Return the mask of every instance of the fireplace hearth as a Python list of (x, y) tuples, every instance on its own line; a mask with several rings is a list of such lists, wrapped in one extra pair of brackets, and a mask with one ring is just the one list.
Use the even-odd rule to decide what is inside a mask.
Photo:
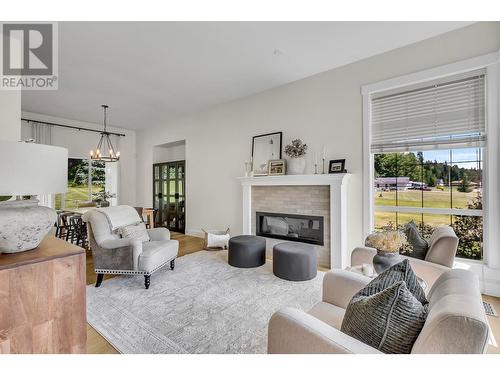
[(300, 215), (296, 214), (261, 212), (256, 212), (256, 235), (264, 237), (307, 243), (322, 246), (324, 245), (324, 220), (323, 216)]

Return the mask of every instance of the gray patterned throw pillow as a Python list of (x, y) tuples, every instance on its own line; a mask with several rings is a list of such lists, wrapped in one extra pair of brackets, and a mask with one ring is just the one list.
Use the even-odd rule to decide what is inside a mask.
[(414, 221), (411, 221), (405, 225), (403, 229), (405, 234), (407, 238), (408, 243), (411, 247), (411, 251), (408, 255), (415, 258), (424, 260), (426, 256), (429, 246), (427, 241), (421, 236), (419, 231)]
[(368, 296), (361, 293), (356, 294), (348, 305), (341, 327), (341, 331), (385, 353), (396, 354), (410, 353), (413, 345), (424, 325), (427, 313), (425, 308), (413, 295), (407, 288), (404, 281), (400, 281), (377, 293)]
[(374, 279), (364, 288), (353, 297), (355, 297), (359, 295), (368, 296), (375, 294), (400, 281), (404, 281), (408, 290), (420, 303), (424, 305), (428, 303), (423, 289), (418, 281), (417, 277), (412, 269), (408, 259), (404, 259), (403, 261), (394, 265), (379, 275)]

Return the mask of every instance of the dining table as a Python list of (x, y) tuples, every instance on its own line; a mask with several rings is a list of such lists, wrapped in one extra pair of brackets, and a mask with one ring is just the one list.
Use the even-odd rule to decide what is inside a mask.
[[(149, 226), (149, 228), (154, 228), (154, 209), (152, 208), (144, 208), (143, 211), (143, 216), (147, 217), (147, 222)], [(96, 207), (82, 207), (78, 208), (68, 208), (63, 211), (82, 215), (89, 211), (98, 208)]]
[(96, 207), (81, 207), (79, 208), (65, 208), (64, 211), (67, 212), (78, 214), (82, 215), (89, 211), (98, 208)]

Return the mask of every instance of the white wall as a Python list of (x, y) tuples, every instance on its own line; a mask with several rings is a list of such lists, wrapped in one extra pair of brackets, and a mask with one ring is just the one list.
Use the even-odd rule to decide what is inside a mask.
[(327, 147), (328, 159), (346, 158), (348, 171), (353, 173), (348, 190), (348, 247), (352, 248), (361, 244), (363, 240), (362, 229), (362, 97), (360, 91), (362, 85), (449, 63), (498, 50), (500, 43), (500, 23), (480, 23), (320, 74), (227, 104), (141, 132), (137, 133), (137, 189), (138, 205), (152, 206), (152, 181), (153, 146), (173, 141), (186, 140), (187, 232), (197, 232), (201, 227), (220, 228), (231, 227), (232, 234), (240, 234), (242, 227), (242, 191), (236, 177), (244, 175), (244, 162), (249, 159), (252, 136), (277, 131), (283, 131), (284, 146), (294, 138), (300, 138), (309, 145), (308, 164), (308, 173), (312, 172), (313, 151), (320, 152), (323, 145)]
[(21, 138), (21, 127), (20, 123), (21, 111), (21, 91), (12, 91), (0, 90), (0, 139), (15, 141), (19, 141)]
[(153, 152), (153, 163), (159, 163), (175, 161), (185, 160), (185, 154), (186, 150), (185, 141), (176, 142), (154, 147)]
[[(107, 127), (110, 132), (124, 133), (126, 137), (113, 137), (113, 142), (117, 141), (115, 146), (120, 152), (120, 158), (118, 172), (118, 203), (136, 206), (136, 136), (135, 131), (114, 127)], [(64, 147), (68, 149), (69, 158), (88, 158), (90, 150), (96, 147), (100, 135), (97, 133), (57, 127), (52, 127), (52, 144), (58, 146)], [(102, 125), (67, 119), (27, 112), (22, 111), (22, 117), (29, 119), (56, 123), (93, 129), (102, 130)], [(21, 136), (23, 140), (31, 138), (31, 127), (23, 120)]]
[[(19, 141), (21, 138), (21, 127), (20, 123), (21, 111), (21, 91), (0, 90), (0, 139), (14, 141)], [(3, 43), (10, 43), (9, 38), (2, 34)]]

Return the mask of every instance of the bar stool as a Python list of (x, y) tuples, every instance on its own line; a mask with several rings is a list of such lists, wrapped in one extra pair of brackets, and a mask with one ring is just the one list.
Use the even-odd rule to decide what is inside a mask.
[(84, 223), (81, 215), (73, 215), (69, 217), (71, 230), (71, 242), (77, 245), (77, 246), (86, 247), (87, 243), (87, 233), (86, 224)]
[(71, 213), (63, 211), (58, 214), (58, 216), (56, 224), (56, 237), (63, 239), (63, 235), (65, 240), (68, 241), (70, 232), (70, 227), (69, 218), (72, 214)]

